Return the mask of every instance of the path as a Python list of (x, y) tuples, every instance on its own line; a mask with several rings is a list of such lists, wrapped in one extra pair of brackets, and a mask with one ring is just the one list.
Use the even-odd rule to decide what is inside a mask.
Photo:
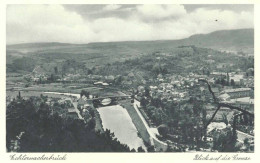
[[(167, 146), (167, 144), (161, 141), (156, 137), (156, 132), (157, 132), (156, 130), (155, 132), (156, 128), (150, 128), (146, 121), (139, 110), (138, 107), (140, 107), (140, 102), (136, 100), (134, 100), (134, 107), (139, 116), (143, 122), (151, 138), (162, 144)], [(155, 142), (151, 140), (153, 144)]]
[(73, 102), (71, 99), (71, 102), (73, 105), (77, 114), (78, 114), (79, 119), (84, 120), (85, 123), (85, 119), (81, 116), (80, 112), (77, 107), (77, 102)]

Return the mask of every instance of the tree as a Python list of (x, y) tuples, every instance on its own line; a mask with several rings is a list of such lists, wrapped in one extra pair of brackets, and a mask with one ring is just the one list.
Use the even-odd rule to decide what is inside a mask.
[(89, 74), (93, 74), (93, 72), (94, 68), (93, 70), (89, 69), (88, 69), (87, 73)]
[(225, 124), (228, 125), (228, 123), (227, 114), (223, 113), (222, 115), (222, 119)]
[(211, 75), (210, 74), (210, 71), (208, 69), (207, 71), (207, 76)]
[[(224, 133), (222, 133), (222, 135), (215, 137), (215, 139), (213, 143), (213, 148), (219, 151), (224, 152), (233, 152), (239, 150), (240, 146), (236, 146), (237, 136), (236, 128), (237, 116), (244, 114), (250, 116), (252, 119), (254, 116), (254, 114), (247, 111), (239, 107), (233, 106), (225, 103), (221, 103), (217, 100), (213, 91), (212, 90), (210, 85), (206, 80), (200, 79), (199, 81), (205, 82), (208, 86), (209, 91), (212, 95), (214, 100), (214, 104), (218, 105), (217, 106), (217, 108), (211, 117), (206, 124), (206, 126), (204, 123), (204, 128), (205, 130), (210, 123), (211, 123), (214, 118), (216, 114), (220, 109), (222, 107), (226, 107), (232, 110), (233, 109), (234, 109), (243, 113), (239, 114), (236, 114), (234, 117), (233, 124), (233, 128), (228, 130)], [(218, 133), (217, 135), (219, 135)]]
[(148, 152), (155, 152), (155, 150), (154, 146), (148, 146), (147, 149)]
[(231, 79), (231, 83), (230, 84), (231, 86), (235, 86), (235, 84), (234, 79)]
[(168, 73), (168, 71), (166, 67), (165, 66), (162, 70), (162, 74), (164, 75)]
[(234, 134), (233, 133), (231, 128), (228, 128), (224, 131), (220, 131), (222, 132), (218, 134), (220, 135), (218, 136), (213, 137), (213, 147), (214, 149), (219, 151), (222, 152), (234, 152), (238, 150), (237, 146), (236, 145), (236, 141), (237, 137), (232, 135)]
[(116, 85), (120, 85), (123, 79), (124, 78), (120, 75), (121, 76), (116, 77), (115, 82)]
[(154, 97), (156, 98), (151, 98), (151, 105), (155, 106), (156, 107), (160, 107), (162, 103), (160, 98), (158, 97)]
[(221, 81), (221, 85), (224, 85), (222, 86), (226, 85), (226, 82), (224, 78), (222, 78)]
[(56, 65), (54, 68), (54, 69), (56, 76), (58, 73), (58, 69)]
[(140, 106), (146, 108), (147, 102), (145, 98), (143, 96), (140, 101)]
[(21, 92), (19, 91), (18, 95), (18, 99), (21, 99)]
[(137, 151), (133, 148), (133, 150), (132, 148), (130, 152), (135, 152)]
[(150, 89), (147, 85), (145, 88), (145, 93), (143, 94), (147, 97), (150, 97)]
[(220, 79), (219, 78), (215, 80), (215, 84), (220, 84)]
[(91, 108), (90, 107), (89, 112), (92, 117), (95, 117), (95, 112), (93, 108)]
[(56, 81), (55, 80), (55, 78), (54, 74), (51, 74), (50, 78), (48, 79), (52, 82)]
[[(104, 133), (96, 132), (89, 125), (78, 119), (64, 118), (61, 117), (57, 114), (50, 114), (50, 106), (43, 102), (42, 102), (41, 98), (31, 98), (28, 100), (20, 99), (16, 99), (10, 103), (7, 107), (6, 118), (6, 145), (9, 152), (13, 150), (11, 141), (17, 140), (19, 145), (18, 152), (129, 152), (130, 150), (128, 146), (120, 143), (114, 136), (115, 135), (108, 130), (107, 129)], [(21, 135), (23, 133), (19, 140), (17, 136)]]
[[(233, 106), (226, 103), (220, 103), (216, 98), (214, 93), (211, 88), (211, 86), (208, 82), (208, 81), (203, 79), (199, 79), (199, 81), (204, 82), (208, 85), (209, 92), (210, 92), (213, 97), (214, 101), (214, 104), (217, 104), (217, 108), (210, 119), (205, 126), (206, 129), (207, 127), (210, 123), (211, 123), (214, 118), (216, 114), (220, 109), (220, 108), (225, 107), (226, 107), (232, 110), (236, 110), (242, 112), (242, 114), (246, 114), (252, 118), (254, 117), (254, 113), (252, 113), (246, 110), (239, 107)], [(234, 123), (237, 121), (233, 120), (233, 124)], [(234, 127), (236, 126), (234, 125), (233, 125)]]
[(165, 137), (168, 133), (168, 127), (165, 125), (160, 125), (158, 128), (158, 130), (159, 134)]
[(250, 139), (246, 138), (244, 140), (244, 144), (246, 147), (247, 152), (250, 148), (250, 145), (249, 140)]
[(137, 151), (140, 152), (145, 152), (145, 151), (141, 146), (139, 147), (138, 147)]
[(155, 64), (152, 69), (152, 73), (156, 76), (160, 73), (160, 65), (159, 64)]
[(88, 125), (91, 130), (95, 129), (96, 123), (96, 122), (95, 118), (91, 118), (91, 119), (88, 123)]
[(89, 98), (90, 93), (88, 91), (82, 90), (80, 94), (80, 97), (86, 96), (85, 97)]

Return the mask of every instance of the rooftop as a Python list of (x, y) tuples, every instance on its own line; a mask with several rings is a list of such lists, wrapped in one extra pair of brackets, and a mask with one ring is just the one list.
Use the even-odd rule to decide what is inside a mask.
[(75, 108), (68, 108), (68, 112), (71, 113), (72, 112), (76, 112)]
[(232, 89), (224, 90), (225, 93), (240, 92), (241, 91), (249, 91), (252, 89), (250, 88), (238, 88), (236, 89)]

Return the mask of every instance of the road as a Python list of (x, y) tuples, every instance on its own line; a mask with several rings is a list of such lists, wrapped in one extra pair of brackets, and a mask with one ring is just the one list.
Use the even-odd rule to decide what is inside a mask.
[(71, 103), (72, 102), (76, 112), (78, 115), (79, 119), (84, 120), (85, 121), (83, 117), (81, 116), (80, 112), (77, 107), (77, 102), (73, 102), (71, 99)]
[[(139, 116), (143, 122), (150, 136), (150, 138), (151, 138), (157, 141), (158, 142), (159, 142), (164, 145), (167, 146), (167, 144), (159, 140), (156, 136), (157, 132), (158, 134), (157, 128), (150, 128), (148, 124), (142, 115), (138, 108), (139, 106), (140, 108), (140, 102), (136, 100), (134, 100), (134, 107)], [(152, 142), (154, 141), (152, 140), (151, 140)]]
[(70, 97), (71, 102), (73, 105), (75, 110), (78, 115), (79, 119), (84, 120), (85, 124), (86, 123), (85, 119), (81, 116), (80, 112), (77, 107), (78, 103), (77, 102), (73, 102), (73, 101)]

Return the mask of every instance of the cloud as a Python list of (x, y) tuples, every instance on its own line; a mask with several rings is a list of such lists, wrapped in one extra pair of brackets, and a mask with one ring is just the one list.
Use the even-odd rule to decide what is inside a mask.
[(122, 5), (113, 4), (111, 5), (106, 5), (103, 9), (107, 11), (115, 10), (120, 8), (121, 6)]
[[(248, 11), (236, 12), (229, 10), (225, 10), (200, 8), (188, 13), (182, 5), (139, 5), (131, 8), (128, 12), (129, 16), (124, 18), (114, 15), (110, 17), (100, 17), (93, 19), (87, 17), (83, 17), (73, 9), (73, 11), (65, 9), (64, 6), (58, 5), (9, 5), (7, 9), (7, 43), (38, 42), (60, 42), (79, 43), (117, 41), (140, 40), (150, 40), (179, 39), (187, 37), (193, 34), (202, 33), (208, 33), (216, 30), (244, 28), (253, 28), (253, 12)], [(106, 10), (116, 10), (123, 6), (108, 5), (103, 7), (104, 15)]]
[(68, 42), (75, 41), (79, 42), (88, 40), (82, 38), (85, 37), (91, 36), (93, 33), (90, 29), (88, 23), (79, 15), (75, 12), (70, 12), (65, 10), (62, 6), (58, 5), (13, 5), (7, 7), (7, 43), (14, 42), (33, 42), (35, 41), (40, 42), (53, 41)]
[(208, 9), (200, 8), (191, 13), (184, 19), (186, 20), (194, 23), (194, 28), (197, 29), (197, 33), (206, 33), (211, 32), (217, 30), (228, 29), (249, 28), (253, 28), (254, 22), (253, 16), (253, 12), (243, 12), (239, 13), (228, 10), (222, 10), (214, 9), (210, 10)]
[(181, 17), (181, 16), (186, 14), (186, 11), (183, 5), (139, 5), (141, 6), (137, 6), (137, 12), (141, 15), (147, 18), (152, 19), (158, 19), (174, 17)]

